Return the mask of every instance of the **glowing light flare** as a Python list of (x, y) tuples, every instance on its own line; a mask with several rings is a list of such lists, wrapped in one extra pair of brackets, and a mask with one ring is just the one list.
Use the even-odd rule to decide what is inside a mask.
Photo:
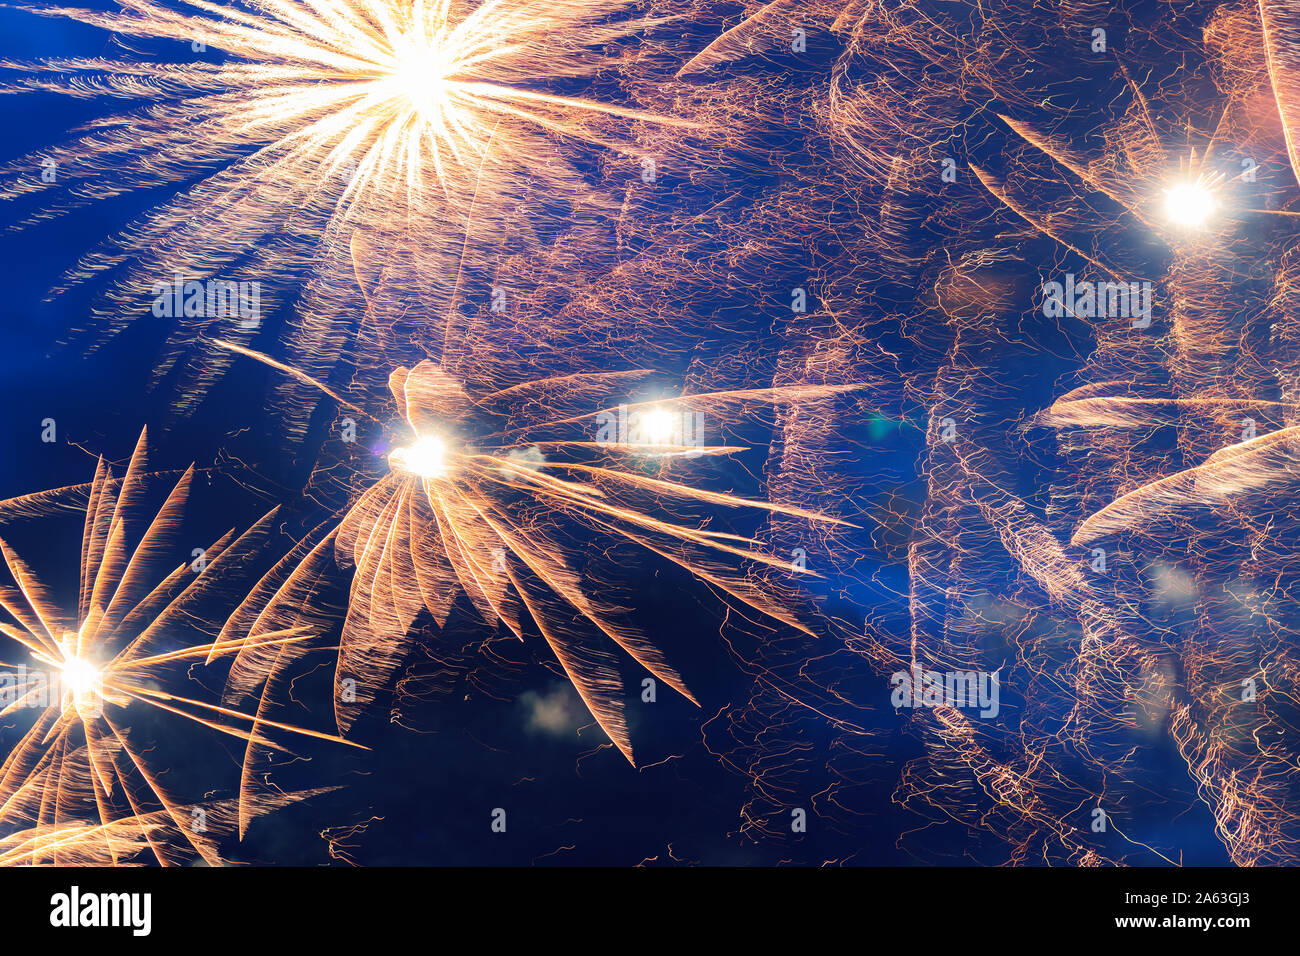
[(647, 411), (641, 421), (640, 426), (641, 438), (645, 443), (657, 445), (668, 445), (676, 443), (677, 439), (679, 417), (667, 408), (661, 407), (656, 407)]
[(90, 662), (80, 657), (73, 657), (62, 665), (61, 672), (67, 685), (75, 694), (82, 695), (92, 693), (100, 683), (100, 674), (98, 668)]
[(387, 84), (397, 96), (404, 98), (421, 116), (426, 122), (434, 123), (450, 105), (450, 92), (447, 81), (455, 68), (454, 63), (440, 44), (412, 33), (405, 36), (395, 45), (392, 65), (388, 71)]
[(74, 656), (63, 662), (60, 670), (64, 685), (71, 694), (74, 707), (79, 713), (97, 708), (102, 694), (102, 676), (98, 667), (90, 661), (82, 657)]
[(1176, 226), (1192, 229), (1203, 228), (1217, 209), (1217, 202), (1213, 191), (1205, 183), (1198, 181), (1178, 183), (1166, 190), (1164, 208), (1167, 219)]
[(419, 436), (413, 444), (396, 448), (387, 456), (391, 468), (427, 479), (435, 479), (445, 477), (448, 472), (448, 451), (446, 443), (436, 435)]

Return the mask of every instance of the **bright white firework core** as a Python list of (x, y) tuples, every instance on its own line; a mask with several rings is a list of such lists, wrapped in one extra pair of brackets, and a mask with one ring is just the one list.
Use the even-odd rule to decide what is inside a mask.
[(79, 706), (84, 702), (92, 700), (97, 694), (100, 684), (99, 670), (90, 662), (82, 658), (74, 656), (65, 660), (60, 669), (66, 689), (72, 693), (74, 701)]
[(447, 451), (445, 443), (435, 435), (420, 436), (412, 445), (396, 448), (389, 454), (389, 462), (391, 467), (409, 472), (423, 478), (436, 478), (444, 476), (447, 470)]
[(1165, 210), (1167, 217), (1175, 224), (1186, 227), (1198, 227), (1203, 226), (1215, 209), (1215, 201), (1212, 192), (1198, 183), (1183, 183), (1166, 190)]
[(676, 429), (675, 416), (669, 410), (662, 408), (654, 408), (645, 414), (641, 423), (641, 431), (646, 444), (673, 444)]
[(454, 67), (437, 42), (412, 33), (402, 38), (394, 47), (394, 53), (387, 82), (389, 88), (408, 103), (426, 123), (442, 129), (449, 106), (447, 80)]

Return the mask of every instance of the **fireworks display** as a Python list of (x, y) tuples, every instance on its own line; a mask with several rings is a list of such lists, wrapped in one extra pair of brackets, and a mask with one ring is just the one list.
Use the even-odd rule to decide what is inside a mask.
[[(0, 107), (51, 114), (17, 139), (0, 169), (7, 261), (20, 263), (14, 387), (23, 398), (0, 501), (1, 675), (0, 863), (370, 862), (1147, 865), (1295, 863), (1300, 852), (1300, 670), (1294, 482), (1300, 475), (1300, 360), (1290, 299), (1300, 268), (1288, 238), (1300, 219), (1300, 6), (1284, 2), (822, 0), (722, 3), (682, 0), (105, 0), (87, 9), (39, 6), (2, 12), (22, 28), (0, 58)], [(42, 569), (69, 564), (54, 526), (83, 516), (78, 572), (59, 584)], [(145, 438), (114, 468), (143, 423), (172, 471), (146, 463)], [(488, 851), (466, 834), (490, 827), (516, 841)], [(216, 516), (250, 530), (191, 541)], [(85, 452), (99, 462), (90, 485), (66, 483)], [(200, 485), (215, 501), (191, 515)]]

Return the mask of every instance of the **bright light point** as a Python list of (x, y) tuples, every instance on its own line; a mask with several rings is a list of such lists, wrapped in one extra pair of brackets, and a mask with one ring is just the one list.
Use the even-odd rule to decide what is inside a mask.
[(90, 662), (78, 657), (73, 657), (64, 663), (62, 667), (62, 674), (69, 690), (79, 697), (93, 692), (97, 686), (99, 677), (98, 670)]
[(1212, 192), (1199, 183), (1182, 183), (1166, 191), (1165, 211), (1168, 218), (1177, 225), (1192, 228), (1202, 227), (1215, 210), (1215, 201)]
[(412, 445), (394, 449), (389, 456), (390, 467), (408, 472), (423, 478), (439, 478), (447, 473), (447, 456), (445, 443), (437, 436), (422, 436)]
[(417, 39), (405, 38), (395, 51), (396, 57), (390, 76), (393, 87), (403, 97), (428, 121), (434, 122), (447, 104), (445, 83), (450, 67), (445, 57), (428, 44)]
[(641, 429), (646, 443), (662, 445), (674, 443), (675, 429), (675, 417), (669, 410), (662, 408), (655, 408), (646, 413), (642, 420)]

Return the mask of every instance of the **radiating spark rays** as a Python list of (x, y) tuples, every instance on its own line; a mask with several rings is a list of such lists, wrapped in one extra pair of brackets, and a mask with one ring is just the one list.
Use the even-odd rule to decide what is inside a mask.
[[(355, 746), (341, 738), (162, 689), (172, 664), (209, 660), (214, 651), (207, 645), (175, 648), (170, 632), (198, 618), (199, 606), (218, 587), (226, 566), (261, 547), (259, 526), (241, 536), (226, 535), (205, 552), (208, 565), (198, 573), (184, 565), (158, 582), (155, 568), (172, 551), (193, 472), (186, 470), (152, 518), (145, 511), (145, 437), (142, 433), (123, 480), (115, 481), (101, 458), (87, 504), (77, 614), (65, 616), (35, 574), (9, 545), (0, 543), (0, 558), (20, 588), (3, 606), (20, 626), (4, 625), (3, 634), (30, 653), (27, 678), (5, 713), (33, 713), (32, 725), (0, 765), (0, 825), (8, 835), (0, 840), (0, 860), (7, 863), (38, 862), (73, 863), (130, 861), (146, 848), (158, 864), (178, 863), (191, 853), (212, 864), (220, 863), (216, 841), (223, 829), (211, 825), (195, 831), (183, 805), (162, 785), (161, 775), (116, 716), (136, 703), (222, 734), (283, 749), (284, 743), (266, 741), (259, 728)], [(234, 655), (251, 648), (284, 647), (304, 643), (310, 636), (301, 627), (228, 642), (216, 653)], [(324, 791), (271, 795), (242, 791), (238, 812), (245, 818)]]
[[(255, 170), (257, 180), (272, 182), (304, 160), (322, 164), (324, 171), (346, 165), (357, 166), (340, 199), (350, 206), (361, 196), (405, 185), (407, 202), (417, 203), (432, 172), (445, 192), (464, 185), (463, 172), (450, 168), (470, 155), (479, 163), (492, 139), (501, 138), (501, 162), (519, 163), (538, 127), (567, 136), (588, 138), (577, 113), (690, 125), (676, 119), (529, 88), (540, 79), (577, 77), (592, 73), (597, 65), (574, 55), (646, 27), (642, 21), (617, 21), (630, 4), (622, 0), (583, 4), (418, 2), (413, 4), (376, 0), (336, 3), (269, 0), (250, 12), (222, 3), (179, 2), (199, 12), (187, 15), (162, 2), (126, 3), (120, 15), (60, 7), (29, 9), (34, 14), (72, 18), (122, 35), (189, 42), (197, 38), (235, 59), (226, 64), (129, 64), (122, 77), (102, 60), (58, 60), (35, 66), (7, 65), (12, 69), (59, 78), (85, 75), (96, 78), (95, 95), (138, 99), (148, 92), (201, 117), (210, 130), (223, 131), (231, 143), (265, 142), (266, 163)], [(130, 144), (111, 137), (102, 142), (82, 141), (92, 157), (130, 151)], [(53, 80), (39, 85), (77, 95), (79, 88)], [(96, 124), (108, 129), (126, 122), (113, 117)], [(169, 106), (154, 111), (159, 118), (173, 119)]]
[[(624, 755), (632, 759), (615, 659), (594, 639), (600, 635), (689, 699), (694, 699), (681, 677), (627, 619), (627, 611), (601, 598), (576, 569), (577, 529), (637, 545), (710, 584), (752, 610), (798, 630), (807, 630), (779, 591), (748, 568), (788, 568), (788, 562), (762, 550), (758, 541), (657, 515), (665, 500), (690, 501), (724, 509), (747, 508), (831, 524), (847, 523), (807, 509), (744, 498), (642, 474), (634, 467), (640, 445), (539, 439), (538, 433), (575, 426), (594, 431), (595, 418), (614, 409), (559, 420), (517, 423), (504, 430), (492, 427), (494, 401), (531, 398), (527, 384), (493, 392), (477, 399), (431, 361), (393, 372), (389, 384), (411, 434), (389, 456), (391, 472), (363, 494), (336, 530), (316, 545), (277, 587), (247, 632), (288, 622), (282, 610), (298, 601), (305, 581), (320, 573), (320, 562), (330, 559), (329, 538), (340, 561), (355, 568), (349, 607), (343, 629), (336, 680), (358, 682), (353, 706), (337, 706), (339, 727), (344, 730), (404, 656), (411, 624), (423, 608), (442, 626), (459, 590), (488, 622), (500, 622), (522, 639), (531, 620), (551, 647), (592, 714)], [(792, 387), (693, 394), (655, 405), (723, 414), (745, 406), (792, 402), (812, 394), (840, 395), (848, 388)], [(532, 392), (607, 395), (628, 373), (614, 373), (544, 379), (532, 384)], [(250, 692), (266, 656), (242, 652), (232, 673), (233, 700)], [(510, 457), (520, 447), (545, 448), (548, 455), (584, 455), (588, 460)], [(702, 455), (731, 452), (728, 446), (697, 447)]]
[[(293, 311), (285, 336), (301, 356), (338, 355), (340, 335), (355, 343), (370, 318), (345, 311), (335, 279), (368, 234), (418, 250), (424, 277), (458, 276), (449, 294), (454, 303), (467, 257), (476, 264), (489, 252), (474, 241), (521, 203), (542, 201), (555, 217), (605, 204), (574, 155), (597, 147), (631, 152), (631, 130), (642, 123), (691, 130), (692, 122), (604, 100), (603, 74), (618, 61), (615, 49), (663, 25), (637, 16), (629, 0), (518, 0), (271, 0), (255, 4), (193, 0), (132, 0), (113, 13), (59, 6), (23, 8), (34, 14), (71, 19), (147, 43), (158, 58), (68, 58), (0, 65), (10, 76), (2, 92), (51, 91), (74, 97), (127, 101), (134, 109), (94, 120), (72, 140), (0, 169), (0, 197), (24, 202), (19, 226), (41, 223), (79, 206), (137, 190), (172, 187), (170, 198), (67, 270), (50, 295), (102, 278), (109, 285), (89, 332), (92, 349), (157, 301), (159, 282), (237, 281), (262, 285), (254, 328), (286, 303)], [(210, 308), (174, 316), (154, 385), (185, 359), (174, 415), (188, 415), (232, 357), (205, 340), (213, 332), (224, 338), (247, 334)], [(59, 171), (55, 184), (27, 175), (31, 165), (49, 160)], [(222, 57), (216, 64), (189, 50), (193, 43)], [(463, 238), (458, 251), (444, 237), (448, 224)]]

